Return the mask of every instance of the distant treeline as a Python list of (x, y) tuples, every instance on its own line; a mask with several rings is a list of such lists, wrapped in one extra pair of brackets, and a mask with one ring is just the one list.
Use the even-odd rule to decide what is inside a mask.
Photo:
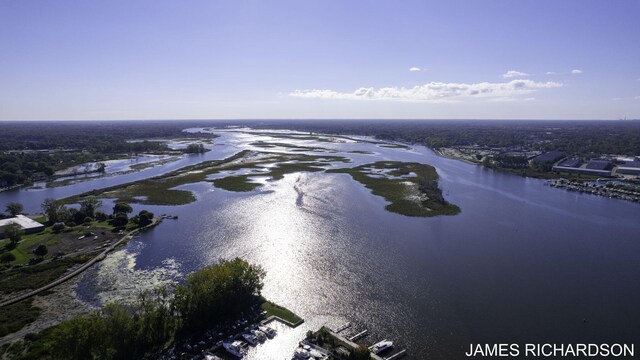
[[(60, 122), (48, 121), (26, 122), (0, 122), (2, 138), (0, 142), (0, 151), (18, 150), (71, 149), (103, 153), (132, 152), (146, 151), (165, 146), (154, 142), (146, 142), (128, 143), (127, 140), (138, 139), (159, 139), (173, 138), (186, 135), (181, 131), (195, 123), (180, 121), (96, 121), (90, 122), (70, 121)], [(204, 136), (196, 134), (192, 136)]]
[[(11, 186), (30, 182), (51, 176), (56, 171), (84, 163), (109, 160), (123, 154), (150, 152), (163, 152), (169, 150), (165, 143), (154, 141), (144, 141), (128, 142), (128, 140), (145, 140), (175, 138), (186, 135), (181, 130), (194, 124), (182, 122), (145, 122), (141, 121), (123, 122), (0, 122), (0, 187)], [(201, 147), (188, 148), (189, 152), (201, 152), (206, 151)], [(189, 137), (212, 137), (207, 134), (190, 134)]]
[(640, 120), (624, 121), (565, 121), (449, 120), (308, 120), (292, 121), (276, 120), (246, 122), (242, 124), (257, 128), (288, 129), (303, 131), (343, 134), (354, 134), (374, 136), (380, 139), (400, 141), (425, 145), (432, 148), (474, 145), (499, 148), (518, 147), (541, 151), (560, 150), (570, 153), (583, 154), (620, 154), (634, 156), (640, 156)]

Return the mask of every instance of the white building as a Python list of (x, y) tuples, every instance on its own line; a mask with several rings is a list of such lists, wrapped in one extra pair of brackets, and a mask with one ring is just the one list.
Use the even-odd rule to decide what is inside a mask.
[(25, 233), (25, 234), (29, 234), (38, 232), (44, 230), (44, 225), (29, 218), (23, 215), (18, 215), (14, 218), (2, 219), (0, 221), (0, 238), (4, 238), (4, 227), (12, 223), (15, 223), (21, 226)]

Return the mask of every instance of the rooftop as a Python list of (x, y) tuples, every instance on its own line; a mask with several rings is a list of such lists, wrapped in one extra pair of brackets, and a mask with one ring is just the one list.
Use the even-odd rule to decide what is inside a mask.
[(596, 170), (610, 170), (612, 166), (611, 162), (607, 160), (590, 160), (586, 167), (587, 169)]
[(564, 155), (564, 152), (560, 151), (550, 151), (545, 153), (544, 153), (534, 158), (532, 161), (542, 163), (548, 162), (552, 162), (558, 159)]
[(0, 227), (3, 227), (12, 223), (16, 223), (22, 227), (24, 229), (29, 229), (41, 227), (43, 226), (42, 224), (27, 217), (23, 215), (17, 215), (16, 217), (12, 218), (4, 219), (0, 220)]
[(581, 161), (578, 159), (567, 159), (563, 161), (557, 166), (568, 167), (576, 168), (579, 167), (581, 165)]
[(631, 168), (640, 168), (640, 161), (628, 161), (618, 167)]

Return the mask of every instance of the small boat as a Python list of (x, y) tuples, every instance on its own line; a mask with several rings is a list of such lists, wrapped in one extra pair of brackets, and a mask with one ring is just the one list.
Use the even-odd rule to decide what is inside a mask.
[(245, 350), (241, 341), (234, 341), (230, 343), (228, 342), (224, 342), (223, 345), (224, 349), (231, 354), (239, 358), (242, 358), (245, 354)]
[(274, 329), (270, 327), (265, 325), (258, 326), (258, 328), (261, 332), (262, 332), (266, 334), (269, 338), (272, 338), (276, 336), (277, 335), (277, 331)]
[(294, 359), (301, 360), (306, 360), (311, 359), (311, 357), (309, 351), (299, 347), (294, 352)]
[(216, 356), (209, 352), (205, 352), (207, 353), (204, 353), (204, 357), (203, 360), (223, 360), (220, 357)]
[(266, 341), (267, 337), (264, 333), (258, 330), (251, 330), (250, 333), (256, 337), (260, 343), (262, 343)]
[(243, 333), (242, 336), (248, 343), (252, 345), (256, 345), (258, 342), (258, 338), (252, 334), (250, 333)]
[(389, 349), (393, 348), (393, 344), (392, 342), (387, 340), (384, 340), (377, 343), (370, 347), (368, 348), (376, 355), (388, 349)]

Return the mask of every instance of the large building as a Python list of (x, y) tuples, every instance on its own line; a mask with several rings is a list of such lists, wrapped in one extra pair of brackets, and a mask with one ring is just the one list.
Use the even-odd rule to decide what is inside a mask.
[(577, 159), (566, 159), (557, 165), (553, 166), (552, 170), (557, 172), (572, 173), (576, 173), (597, 176), (603, 176), (608, 177), (612, 175), (613, 164), (607, 160), (590, 160), (586, 165), (582, 165), (581, 161)]
[(629, 175), (633, 175), (640, 176), (640, 161), (628, 161), (618, 166), (616, 172), (618, 174)]
[(538, 163), (552, 163), (558, 160), (564, 156), (564, 152), (560, 151), (551, 151), (544, 153), (531, 159), (531, 162)]
[(0, 220), (0, 238), (4, 238), (4, 227), (12, 223), (15, 223), (21, 226), (25, 233), (25, 234), (29, 234), (38, 232), (44, 230), (44, 225), (29, 218), (23, 215), (18, 215), (13, 218), (4, 219)]

